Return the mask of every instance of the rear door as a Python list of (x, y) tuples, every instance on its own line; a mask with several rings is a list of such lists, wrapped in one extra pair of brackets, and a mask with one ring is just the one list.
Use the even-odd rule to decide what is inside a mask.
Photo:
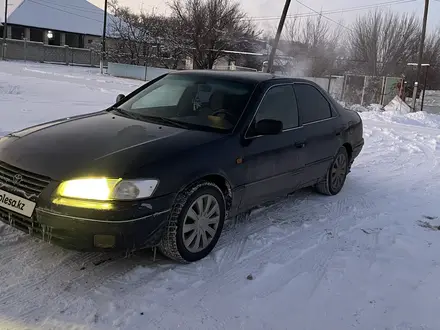
[(294, 87), (297, 100), (300, 120), (300, 125), (303, 125), (305, 159), (304, 180), (310, 183), (323, 176), (324, 176), (335, 154), (340, 146), (340, 141), (339, 139), (342, 128), (340, 128), (338, 115), (322, 92), (313, 85), (305, 83), (295, 83)]
[[(295, 190), (300, 184), (301, 173), (304, 167), (303, 147), (296, 142), (304, 140), (302, 129), (299, 125), (299, 118), (297, 106), (292, 84), (283, 84), (270, 87), (263, 98), (244, 137), (244, 163), (246, 167), (246, 182), (245, 193), (242, 205), (244, 207), (251, 206), (274, 198)], [(252, 127), (258, 121), (264, 119), (274, 119), (283, 122), (283, 131), (277, 135), (259, 136), (253, 133)]]

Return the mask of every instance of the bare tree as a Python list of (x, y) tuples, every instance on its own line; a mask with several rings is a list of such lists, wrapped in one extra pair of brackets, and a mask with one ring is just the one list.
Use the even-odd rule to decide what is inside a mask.
[(160, 22), (155, 15), (144, 13), (137, 14), (132, 12), (128, 7), (119, 6), (117, 0), (111, 0), (109, 6), (113, 16), (110, 22), (110, 35), (114, 37), (117, 41), (112, 44), (112, 47), (109, 47), (109, 57), (118, 60), (127, 61), (133, 64), (140, 64), (144, 65), (148, 60), (157, 56), (157, 43), (153, 36), (153, 32)]
[(182, 31), (184, 27), (181, 20), (179, 20), (174, 17), (156, 16), (157, 23), (152, 31), (152, 36), (159, 46), (158, 62), (162, 66), (171, 69), (177, 69), (186, 57), (190, 54), (191, 48), (188, 39), (182, 37)]
[[(427, 89), (440, 89), (440, 26), (437, 30), (433, 31), (427, 35), (424, 46), (423, 63), (427, 63), (431, 66), (428, 68), (422, 67), (422, 85), (424, 84), (425, 76), (425, 70), (428, 70), (427, 81)], [(416, 71), (414, 66), (409, 66), (405, 71), (407, 80), (412, 81), (416, 79), (415, 75)], [(418, 55), (415, 53), (414, 58)]]
[(259, 33), (256, 30), (254, 25), (247, 19), (245, 14), (240, 8), (238, 3), (232, 2), (232, 0), (174, 0), (170, 5), (174, 18), (179, 20), (181, 29), (181, 36), (185, 41), (189, 43), (194, 62), (197, 68), (211, 69), (219, 58), (223, 56), (225, 50), (241, 50), (245, 48), (249, 41), (255, 39)]
[(427, 84), (426, 88), (431, 89), (440, 89), (440, 28), (437, 28), (437, 30), (429, 34), (425, 42), (423, 62), (430, 64), (430, 68), (428, 69)]
[(357, 66), (362, 70), (364, 74), (377, 75), (400, 74), (408, 61), (411, 60), (416, 53), (419, 42), (420, 21), (412, 14), (401, 14), (389, 11), (387, 12), (377, 10), (371, 12), (364, 16), (358, 17), (352, 28), (352, 32), (349, 40), (351, 57), (357, 61)]
[(332, 73), (338, 53), (341, 39), (343, 36), (340, 26), (334, 27), (320, 15), (312, 17), (308, 17), (304, 20), (294, 17), (286, 22), (283, 39), (287, 42), (286, 48), (287, 54), (293, 57), (294, 63), (304, 75), (313, 76), (321, 76), (327, 74)]

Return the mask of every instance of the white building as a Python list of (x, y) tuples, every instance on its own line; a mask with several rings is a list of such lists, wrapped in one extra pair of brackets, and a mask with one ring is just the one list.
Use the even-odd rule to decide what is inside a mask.
[[(104, 11), (85, 0), (13, 0), (14, 4), (14, 8), (9, 8), (8, 20), (7, 37), (11, 39), (26, 39), (32, 41), (42, 42), (52, 45), (67, 45), (71, 47), (86, 48), (94, 41), (99, 42), (103, 31)], [(114, 16), (108, 15), (107, 22), (107, 30), (110, 31), (109, 25)], [(3, 16), (0, 20), (1, 24), (0, 29), (0, 36), (3, 36)]]

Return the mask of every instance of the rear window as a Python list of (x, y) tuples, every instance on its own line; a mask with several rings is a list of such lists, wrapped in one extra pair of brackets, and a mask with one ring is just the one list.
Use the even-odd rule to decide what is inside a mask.
[(326, 98), (322, 95), (320, 91), (314, 87), (310, 85), (306, 84), (296, 84), (294, 86), (298, 104), (300, 116), (302, 123), (305, 124), (311, 123), (326, 119), (331, 118), (332, 114), (330, 105)]

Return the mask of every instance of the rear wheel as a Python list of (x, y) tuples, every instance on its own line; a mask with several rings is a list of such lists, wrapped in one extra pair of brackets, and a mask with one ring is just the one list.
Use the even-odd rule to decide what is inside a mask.
[(316, 189), (319, 193), (327, 195), (335, 195), (339, 193), (342, 189), (344, 185), (348, 172), (349, 166), (349, 159), (347, 151), (345, 147), (341, 147), (336, 155), (333, 160), (331, 165), (326, 174), (325, 178), (315, 186)]
[(225, 203), (223, 194), (220, 188), (216, 185), (210, 182), (203, 181), (186, 189), (178, 195), (172, 209), (166, 231), (159, 246), (162, 253), (166, 256), (174, 260), (181, 262), (193, 262), (204, 258), (210, 253), (217, 243), (222, 231), (225, 218)]

